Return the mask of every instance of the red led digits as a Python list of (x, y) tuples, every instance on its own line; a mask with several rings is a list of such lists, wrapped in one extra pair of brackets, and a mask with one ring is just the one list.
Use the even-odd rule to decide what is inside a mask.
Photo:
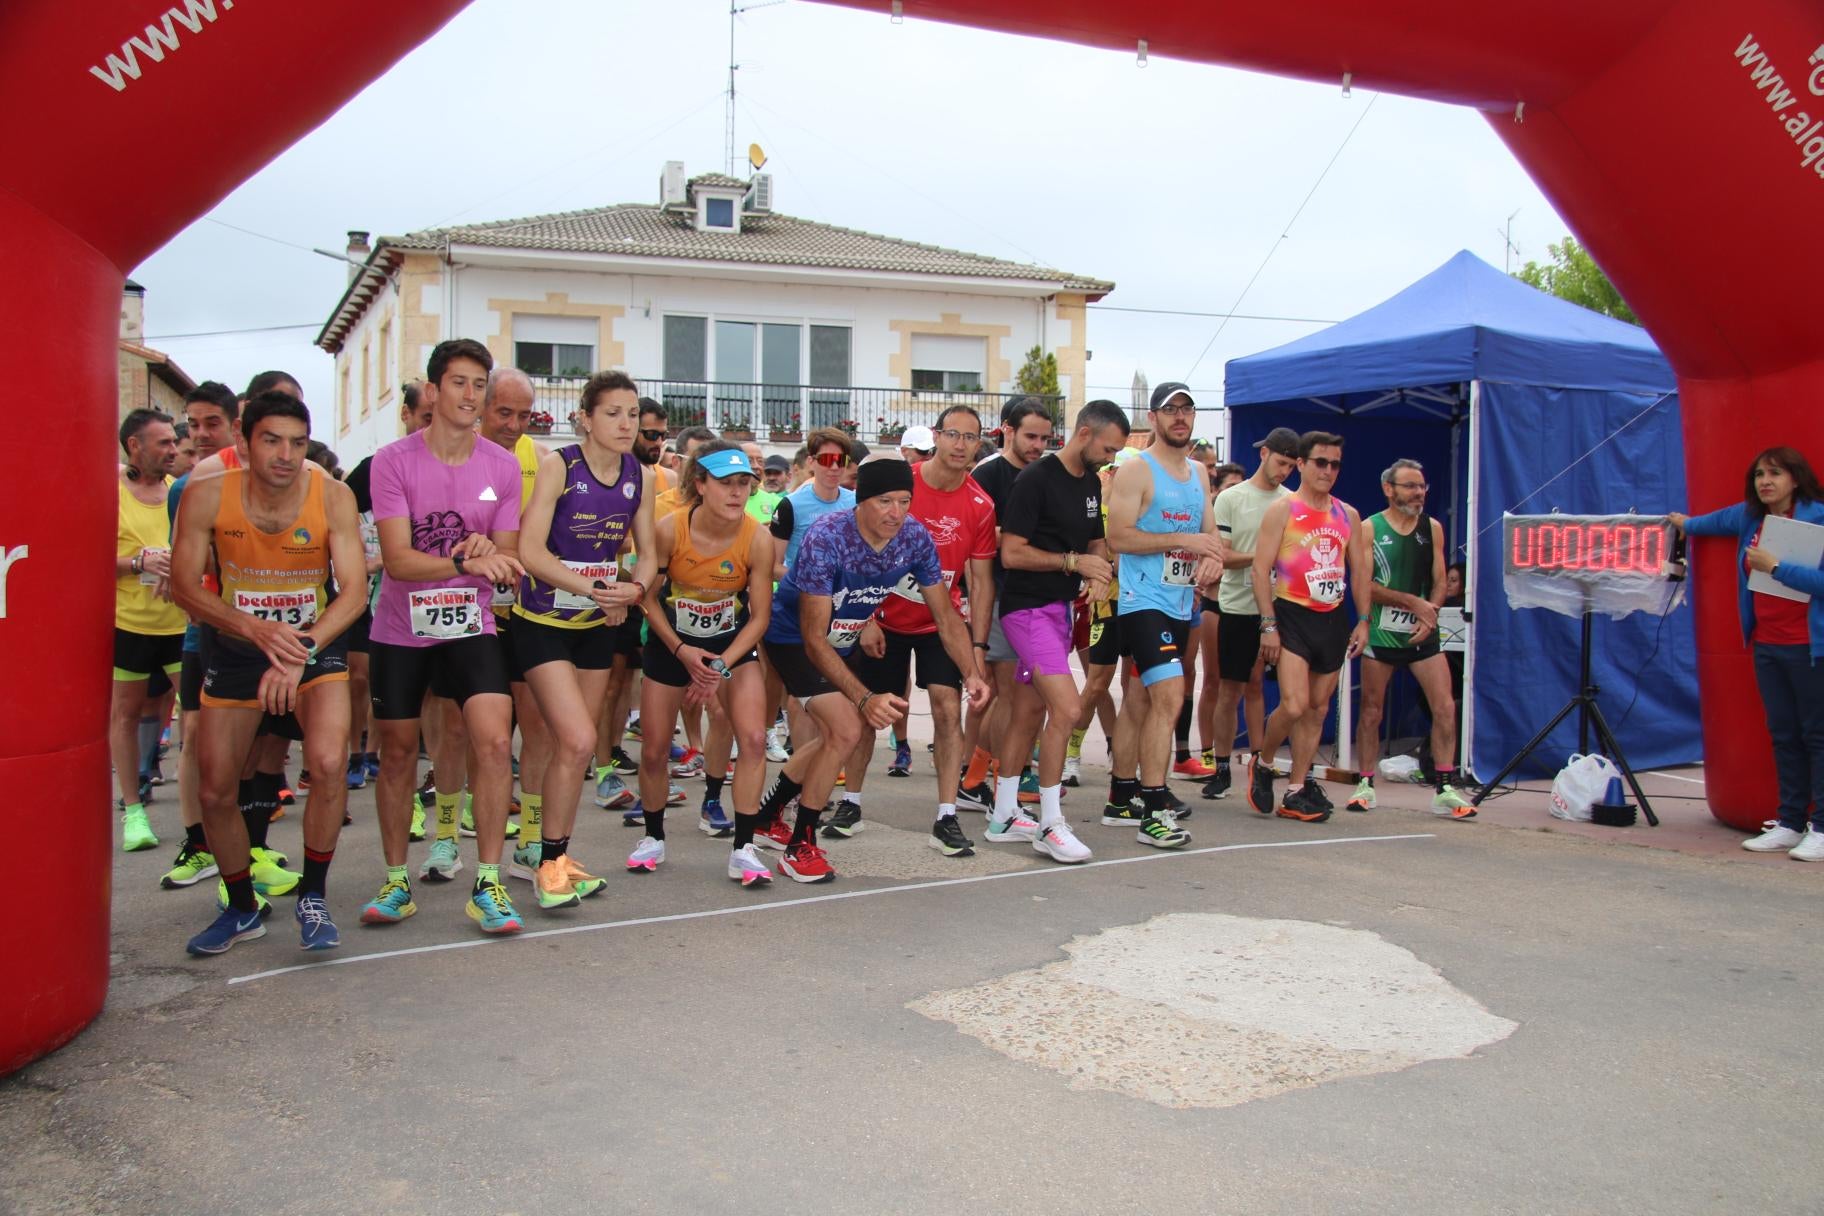
[(1579, 576), (1612, 575), (1660, 578), (1668, 544), (1666, 523), (1654, 521), (1635, 523), (1616, 522), (1613, 517), (1511, 516), (1507, 519), (1506, 557), (1508, 570)]

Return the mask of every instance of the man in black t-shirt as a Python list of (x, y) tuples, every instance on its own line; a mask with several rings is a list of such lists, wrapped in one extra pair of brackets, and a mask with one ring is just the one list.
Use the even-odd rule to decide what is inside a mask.
[[(1061, 808), (1061, 775), (1069, 734), (1080, 713), (1080, 694), (1069, 664), (1072, 635), (1072, 605), (1085, 585), (1093, 602), (1102, 598), (1113, 571), (1103, 537), (1100, 481), (1095, 471), (1125, 445), (1130, 427), (1124, 412), (1111, 401), (1092, 401), (1079, 412), (1073, 434), (1061, 451), (1035, 461), (1017, 477), (1000, 518), (1002, 561), (1005, 571), (1000, 597), (1003, 630), (1019, 661), (1006, 730), (1000, 742), (995, 802), (986, 836), (989, 841), (1031, 839), (1035, 850), (1064, 864), (1086, 861), (1090, 855), (1065, 822)], [(1040, 818), (1036, 826), (1018, 815), (1018, 773), (1043, 722), (1039, 769)]]
[[(987, 667), (995, 696), (986, 709), (970, 711), (964, 729), (964, 753), (970, 757), (957, 794), (959, 807), (987, 812), (992, 810), (994, 794), (987, 778), (998, 740), (1006, 733), (1008, 707), (1012, 699), (1017, 657), (1006, 640), (1001, 624), (998, 596), (1005, 574), (998, 557), (993, 564), (997, 598), (984, 648)], [(998, 522), (1004, 513), (1014, 483), (1020, 474), (1043, 455), (1052, 435), (1053, 419), (1042, 400), (1028, 395), (1010, 400), (1003, 408), (1001, 416), (1002, 451), (977, 464), (970, 476), (992, 501)]]

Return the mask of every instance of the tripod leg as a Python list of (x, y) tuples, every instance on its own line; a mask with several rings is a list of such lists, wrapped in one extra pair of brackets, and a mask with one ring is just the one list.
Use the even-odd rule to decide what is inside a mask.
[(1650, 826), (1659, 826), (1659, 822), (1638, 782), (1632, 769), (1621, 751), (1620, 746), (1596, 702), (1592, 700), (1589, 707), (1589, 712), (1597, 732), (1598, 738), (1620, 770)]
[(1569, 714), (1584, 704), (1581, 696), (1572, 698), (1542, 730), (1538, 732), (1494, 778), (1484, 784), (1470, 799), (1472, 805), (1479, 806), (1489, 793), (1519, 767), (1534, 750), (1538, 748)]

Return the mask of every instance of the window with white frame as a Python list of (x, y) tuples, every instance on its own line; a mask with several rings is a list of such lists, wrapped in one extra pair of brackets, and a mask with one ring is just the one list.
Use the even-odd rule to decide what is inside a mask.
[(512, 319), (514, 366), (529, 375), (547, 377), (587, 377), (596, 370), (596, 351), (600, 336), (600, 324), (596, 318), (515, 314)]
[(917, 391), (978, 392), (983, 390), (986, 377), (987, 341), (986, 337), (930, 334), (913, 334), (911, 338), (911, 388)]

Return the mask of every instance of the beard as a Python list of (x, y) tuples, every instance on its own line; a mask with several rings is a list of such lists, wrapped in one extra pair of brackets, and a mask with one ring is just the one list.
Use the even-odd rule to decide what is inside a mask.
[(1155, 432), (1155, 439), (1165, 446), (1180, 450), (1188, 448), (1193, 438), (1188, 434), (1182, 439), (1176, 438), (1162, 430)]
[(1417, 519), (1423, 514), (1423, 503), (1412, 504), (1404, 503), (1396, 503), (1395, 510), (1410, 519)]

